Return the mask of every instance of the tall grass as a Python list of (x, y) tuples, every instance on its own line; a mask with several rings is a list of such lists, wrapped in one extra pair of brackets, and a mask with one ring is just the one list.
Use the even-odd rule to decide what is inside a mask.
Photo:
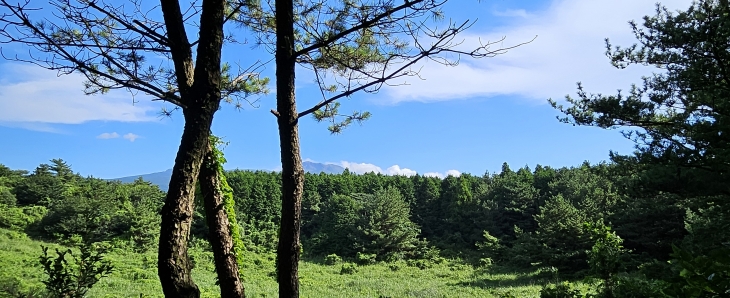
[[(411, 266), (404, 262), (386, 263), (355, 267), (355, 272), (341, 275), (344, 264), (326, 265), (322, 261), (303, 261), (300, 267), (301, 297), (481, 297), (538, 297), (541, 288), (545, 281), (532, 273), (515, 273), (497, 269), (476, 269), (459, 261), (449, 261), (423, 269)], [(114, 273), (103, 279), (89, 291), (88, 297), (162, 297), (156, 269), (156, 252), (136, 253), (116, 248), (106, 256), (115, 266)], [(14, 284), (26, 291), (43, 288), (43, 276), (38, 260), (43, 244), (53, 249), (61, 246), (29, 239), (24, 233), (0, 229), (0, 285)], [(274, 269), (274, 254), (245, 253), (243, 272), (247, 297), (277, 297), (277, 288)], [(194, 279), (201, 289), (202, 297), (219, 297), (216, 285), (212, 254), (194, 245), (190, 251), (196, 265), (193, 271)]]

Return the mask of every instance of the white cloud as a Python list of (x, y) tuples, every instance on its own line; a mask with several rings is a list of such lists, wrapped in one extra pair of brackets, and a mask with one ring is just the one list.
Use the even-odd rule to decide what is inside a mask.
[(366, 163), (356, 163), (344, 161), (343, 161), (339, 164), (343, 167), (349, 169), (349, 171), (360, 174), (368, 173), (372, 172), (377, 173), (383, 173), (382, 169), (379, 167), (372, 164)]
[(89, 121), (113, 121), (130, 122), (151, 121), (157, 119), (149, 113), (157, 108), (143, 101), (133, 105), (131, 95), (124, 91), (113, 91), (104, 95), (86, 96), (83, 92), (83, 78), (77, 74), (59, 76), (54, 72), (36, 66), (16, 63), (7, 63), (0, 65), (4, 71), (0, 75), (0, 124), (17, 123), (77, 124)]
[(461, 172), (457, 170), (448, 170), (447, 172), (446, 170), (445, 176), (452, 176), (457, 177), (461, 176)]
[(119, 136), (119, 134), (115, 132), (110, 133), (106, 133), (106, 132), (97, 136), (98, 139), (109, 139), (118, 138)]
[(423, 174), (423, 176), (429, 177), (433, 177), (442, 178), (444, 177), (442, 173), (434, 172), (428, 172)]
[[(359, 174), (372, 173), (378, 173), (388, 175), (394, 175), (409, 176), (418, 175), (417, 171), (407, 168), (402, 168), (398, 165), (394, 165), (384, 170), (380, 167), (369, 163), (357, 163), (345, 161), (341, 161), (339, 165), (345, 168), (349, 169), (349, 171)], [(462, 173), (457, 170), (449, 170), (444, 173), (434, 172), (426, 172), (422, 176), (443, 178), (449, 176), (459, 177)]]
[[(436, 101), (481, 96), (516, 95), (545, 103), (547, 98), (560, 99), (567, 94), (575, 94), (577, 82), (582, 81), (589, 92), (614, 92), (618, 89), (628, 89), (631, 83), (639, 83), (641, 76), (650, 74), (655, 68), (637, 66), (622, 70), (614, 69), (605, 55), (605, 38), (609, 38), (613, 44), (626, 46), (637, 42), (627, 22), (633, 20), (640, 22), (643, 16), (654, 14), (656, 0), (555, 0), (545, 11), (525, 12), (513, 11), (505, 14), (520, 16), (507, 25), (484, 32), (468, 31), (464, 36), (464, 48), (472, 48), (478, 45), (479, 39), (495, 41), (505, 37), (505, 41), (494, 46), (509, 46), (530, 40), (538, 36), (532, 43), (517, 48), (497, 57), (477, 60), (462, 59), (462, 63), (456, 67), (447, 67), (429, 61), (422, 64), (421, 75), (425, 80), (410, 77), (404, 81), (411, 85), (384, 88), (389, 102), (412, 101)], [(671, 10), (688, 9), (692, 0), (663, 0), (662, 4)]]
[(54, 133), (66, 133), (65, 131), (54, 126), (46, 123), (28, 122), (12, 122), (0, 121), (0, 126), (15, 128), (19, 128), (34, 131)]
[(458, 177), (461, 176), (461, 172), (457, 170), (449, 170), (444, 173), (436, 172), (428, 172), (423, 174), (423, 176), (430, 177), (435, 177), (443, 179), (444, 178), (450, 176)]
[(124, 135), (123, 138), (129, 140), (130, 142), (134, 142), (137, 138), (140, 138), (140, 136), (132, 133), (128, 133)]
[(410, 176), (416, 175), (417, 173), (416, 171), (406, 168), (401, 168), (397, 165), (394, 165), (386, 169), (386, 173), (389, 175), (393, 175)]

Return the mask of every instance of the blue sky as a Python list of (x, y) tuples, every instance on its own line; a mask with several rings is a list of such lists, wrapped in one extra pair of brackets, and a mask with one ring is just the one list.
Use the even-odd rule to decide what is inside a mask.
[[(433, 63), (418, 65), (425, 80), (407, 79), (408, 85), (384, 88), (380, 93), (358, 95), (342, 101), (342, 111), (367, 110), (373, 114), (370, 121), (347, 128), (341, 135), (330, 135), (325, 124), (307, 118), (300, 122), (302, 157), (306, 160), (343, 165), (356, 172), (376, 171), (388, 174), (424, 174), (442, 176), (446, 174), (497, 172), (505, 161), (515, 168), (539, 164), (557, 167), (578, 165), (585, 160), (595, 163), (607, 159), (610, 149), (627, 155), (633, 151), (633, 143), (623, 138), (618, 131), (561, 124), (554, 117), (560, 114), (547, 103), (548, 97), (558, 100), (575, 93), (576, 82), (581, 81), (590, 93), (611, 93), (618, 89), (627, 89), (643, 75), (650, 75), (654, 69), (642, 67), (615, 70), (605, 56), (604, 38), (609, 38), (617, 45), (629, 45), (635, 42), (627, 22), (653, 13), (655, 0), (511, 0), (477, 1), (452, 0), (445, 8), (446, 16), (455, 20), (478, 19), (478, 23), (463, 35), (465, 45), (474, 44), (480, 40), (496, 40), (504, 36), (506, 46), (537, 38), (531, 43), (494, 58), (462, 61), (459, 66), (450, 68)], [(63, 158), (80, 174), (109, 178), (163, 171), (172, 167), (182, 131), (182, 115), (178, 113), (169, 118), (157, 116), (160, 109), (168, 105), (150, 101), (141, 94), (134, 105), (130, 94), (120, 91), (101, 96), (83, 96), (83, 78), (73, 75), (57, 77), (55, 73), (30, 65), (1, 61), (0, 70), (0, 163), (10, 167), (30, 170), (53, 158)], [(242, 111), (226, 105), (215, 117), (213, 132), (230, 142), (225, 151), (229, 168), (273, 170), (280, 167), (278, 138), (275, 118), (268, 111), (275, 106), (274, 95), (255, 97), (257, 107), (245, 106)], [(297, 77), (297, 94), (301, 110), (318, 97), (310, 74), (300, 70)], [(246, 46), (224, 49), (224, 58), (245, 65), (254, 59), (268, 60), (266, 53)], [(664, 0), (663, 4), (671, 9), (687, 9), (691, 0)], [(267, 65), (261, 75), (273, 77), (273, 65)], [(2, 51), (25, 51), (22, 47), (5, 46)]]

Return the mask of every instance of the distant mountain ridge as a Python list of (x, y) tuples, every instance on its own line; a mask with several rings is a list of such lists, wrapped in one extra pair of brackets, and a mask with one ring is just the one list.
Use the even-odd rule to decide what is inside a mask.
[[(172, 172), (172, 169), (165, 170), (167, 171), (146, 174), (130, 176), (118, 178), (105, 179), (111, 181), (119, 181), (125, 183), (131, 183), (141, 177), (142, 179), (158, 186), (164, 191), (167, 191)], [(341, 174), (345, 169), (339, 165), (331, 164), (327, 164), (305, 161), (303, 165), (305, 172), (314, 173), (319, 173), (323, 172), (329, 174)]]
[(306, 172), (317, 174), (323, 172), (327, 174), (340, 174), (346, 169), (341, 166), (334, 164), (325, 164), (307, 161), (303, 161), (303, 167)]

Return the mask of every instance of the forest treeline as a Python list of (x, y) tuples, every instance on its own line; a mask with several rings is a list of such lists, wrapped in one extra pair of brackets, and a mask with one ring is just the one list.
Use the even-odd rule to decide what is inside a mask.
[[(679, 274), (695, 265), (718, 273), (716, 282), (728, 281), (717, 268), (703, 263), (730, 240), (727, 197), (702, 187), (690, 192), (691, 185), (702, 179), (702, 170), (679, 170), (655, 166), (647, 167), (629, 159), (624, 161), (566, 168), (541, 167), (512, 169), (505, 163), (499, 173), (478, 176), (465, 174), (443, 178), (420, 176), (390, 176), (372, 173), (306, 174), (302, 206), (302, 242), (304, 255), (314, 259), (345, 259), (364, 264), (382, 261), (406, 260), (412, 265), (421, 267), (450, 258), (460, 258), (479, 266), (500, 265), (512, 268), (543, 268), (564, 278), (596, 277), (623, 283), (633, 291), (667, 292), (671, 284), (677, 285), (675, 292), (691, 289), (691, 274)], [(0, 167), (0, 228), (18, 230), (36, 238), (71, 243), (84, 241), (105, 242), (115, 246), (138, 250), (155, 249), (159, 232), (159, 214), (165, 195), (158, 187), (140, 179), (128, 184), (77, 175), (63, 160), (56, 159), (29, 172)], [(242, 241), (248, 251), (272, 251), (276, 249), (281, 197), (280, 172), (232, 170), (225, 173), (235, 199), (235, 214), (242, 231)], [(201, 204), (197, 202), (192, 234), (194, 239), (205, 239), (207, 231)], [(717, 266), (728, 266), (721, 259), (709, 259)]]

